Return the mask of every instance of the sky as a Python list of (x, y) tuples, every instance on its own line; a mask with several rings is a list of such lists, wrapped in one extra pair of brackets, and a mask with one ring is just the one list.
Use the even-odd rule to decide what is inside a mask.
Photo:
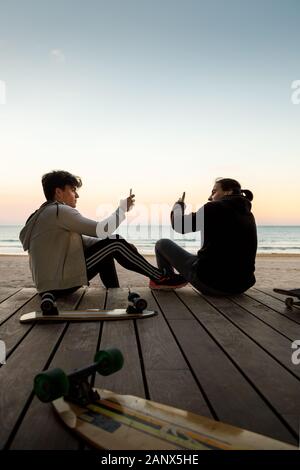
[(206, 202), (216, 177), (232, 177), (254, 193), (253, 212), (259, 224), (300, 224), (300, 161), (299, 138), (300, 108), (300, 0), (181, 0), (58, 0), (0, 0), (0, 224), (21, 224), (44, 200), (40, 177), (49, 170), (64, 169), (82, 177), (83, 184), (77, 209), (84, 215), (96, 219), (102, 205), (116, 207), (132, 187), (138, 205), (144, 207), (171, 204), (185, 191), (187, 203), (194, 209)]

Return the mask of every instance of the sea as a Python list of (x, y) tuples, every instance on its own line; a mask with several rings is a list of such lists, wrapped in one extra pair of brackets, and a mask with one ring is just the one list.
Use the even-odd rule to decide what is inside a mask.
[[(122, 224), (116, 232), (126, 238), (129, 242), (133, 243), (142, 254), (154, 254), (155, 242), (161, 238), (170, 238), (187, 250), (192, 253), (196, 253), (199, 249), (201, 245), (201, 233), (193, 233), (182, 235), (174, 232), (170, 226), (159, 225), (126, 225)], [(257, 227), (258, 237), (258, 253), (295, 254), (300, 253), (300, 226), (281, 226), (261, 225)], [(0, 225), (0, 254), (8, 254), (25, 255), (19, 239), (19, 233), (22, 227), (19, 225)]]

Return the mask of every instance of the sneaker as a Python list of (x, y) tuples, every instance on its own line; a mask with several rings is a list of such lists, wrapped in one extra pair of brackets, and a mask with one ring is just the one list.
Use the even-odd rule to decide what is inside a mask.
[(174, 274), (173, 276), (163, 276), (158, 280), (150, 280), (149, 285), (150, 288), (154, 290), (170, 290), (183, 287), (188, 284), (184, 277), (178, 274)]

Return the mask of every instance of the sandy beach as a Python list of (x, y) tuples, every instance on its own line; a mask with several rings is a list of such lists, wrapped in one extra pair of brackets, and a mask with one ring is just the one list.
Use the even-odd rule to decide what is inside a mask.
[[(283, 255), (279, 254), (270, 254), (272, 255), (258, 254), (256, 261), (256, 271), (257, 287), (267, 287), (271, 288), (276, 287), (291, 288), (300, 286), (300, 255), (288, 254)], [(9, 255), (0, 255), (0, 287), (32, 287), (33, 283), (29, 269), (27, 256)], [(138, 274), (128, 271), (117, 265), (121, 287), (132, 286), (148, 286), (148, 279)], [(102, 285), (98, 275), (91, 282), (92, 286)], [(150, 263), (155, 264), (155, 256), (146, 256)]]

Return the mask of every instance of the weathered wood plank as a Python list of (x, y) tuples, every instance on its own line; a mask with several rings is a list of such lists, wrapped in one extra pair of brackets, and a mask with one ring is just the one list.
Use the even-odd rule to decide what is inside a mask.
[[(57, 344), (62, 337), (66, 328), (66, 323), (54, 323), (45, 325), (40, 324), (36, 324), (24, 339), (18, 347), (14, 350), (6, 364), (0, 370), (0, 379), (2, 385), (0, 391), (0, 422), (3, 424), (0, 427), (0, 441), (2, 447), (9, 443), (19, 425), (20, 418), (23, 414), (24, 407), (29, 406), (32, 399), (32, 389), (34, 376), (44, 368)], [(69, 305), (70, 299), (61, 299), (58, 303), (59, 308), (64, 308)], [(30, 426), (28, 436), (34, 438), (34, 429)], [(36, 434), (36, 438), (40, 437)]]
[[(173, 293), (154, 293), (161, 307), (188, 360), (190, 366), (198, 380), (215, 414), (219, 420), (257, 432), (288, 441), (292, 441), (290, 433), (257, 392), (225, 353), (218, 343), (201, 325), (190, 312), (190, 320), (180, 319), (186, 317), (187, 306), (199, 312), (199, 316), (209, 316), (217, 325), (219, 313), (213, 307), (200, 298), (200, 302), (190, 287), (178, 291), (178, 296)], [(184, 300), (183, 304), (180, 299)]]
[[(103, 377), (97, 374), (95, 378), (95, 386), (108, 389), (121, 394), (130, 394), (145, 397), (145, 392), (138, 348), (136, 338), (134, 320), (120, 320), (122, 321), (103, 322), (102, 337), (101, 335), (100, 349), (115, 348), (120, 349), (124, 357), (124, 365), (122, 369), (111, 376)], [(106, 305), (106, 309), (121, 308), (126, 308), (128, 303), (128, 289), (124, 288), (117, 289), (109, 289)], [(145, 322), (149, 320), (139, 320)]]
[(282, 300), (278, 300), (274, 297), (256, 289), (250, 289), (246, 292), (248, 296), (256, 300), (262, 304), (272, 309), (280, 314), (285, 317), (296, 323), (300, 324), (300, 316), (297, 311), (287, 309), (287, 308)]
[(0, 287), (0, 303), (7, 299), (16, 293), (21, 290), (21, 288), (11, 287)]
[(36, 289), (32, 288), (23, 288), (15, 294), (4, 301), (0, 305), (0, 324), (6, 320), (25, 304), (32, 298), (37, 294)]
[(214, 417), (203, 396), (190, 370), (147, 370), (146, 374), (150, 397), (151, 400), (171, 406), (214, 419)]
[[(258, 325), (261, 325), (262, 322), (268, 325), (279, 333), (283, 336), (289, 338), (292, 342), (294, 338), (299, 337), (300, 339), (300, 326), (293, 321), (288, 318), (281, 315), (275, 311), (273, 309), (262, 304), (257, 300), (251, 297), (244, 295), (235, 296), (229, 297), (231, 301), (244, 309), (249, 313), (257, 318), (262, 321)], [(245, 318), (249, 318), (248, 314)]]
[[(273, 408), (295, 437), (298, 436), (300, 403), (299, 397), (300, 389), (300, 382), (287, 371), (248, 337), (213, 307), (208, 305), (205, 299), (195, 292), (185, 290), (181, 290), (178, 294), (193, 313), (202, 326), (206, 329), (234, 364), (253, 386), (268, 404)], [(210, 297), (210, 302), (214, 299)]]
[(0, 379), (2, 385), (0, 391), (1, 402), (0, 415), (0, 421), (2, 424), (0, 428), (0, 439), (1, 445), (5, 444), (17, 421), (31, 393), (34, 376), (43, 369), (51, 352), (55, 346), (64, 328), (63, 324), (45, 326), (37, 325), (14, 352), (7, 362), (0, 370)]
[[(21, 425), (20, 426), (11, 446), (12, 449), (45, 449), (49, 450), (56, 449), (77, 449), (80, 445), (79, 439), (68, 430), (56, 417), (51, 404), (43, 404), (35, 397), (32, 402)], [(82, 367), (92, 362), (97, 346), (100, 326), (100, 322), (81, 322), (79, 323), (70, 323), (61, 343), (55, 353), (55, 355), (48, 367), (50, 369), (58, 367), (68, 372), (74, 369)], [(90, 288), (86, 293), (79, 303), (78, 308), (81, 309), (103, 307), (105, 300), (105, 290)], [(74, 308), (81, 297), (77, 295), (77, 301), (70, 305), (70, 295), (68, 300), (69, 308)], [(34, 434), (31, 433), (31, 428), (35, 430)]]
[[(142, 321), (137, 322), (138, 333), (141, 345), (146, 378), (151, 399), (157, 401), (210, 417), (213, 417), (212, 413), (207, 402), (188, 365), (164, 317), (160, 312), (159, 316)], [(138, 292), (147, 300), (149, 308), (159, 310), (159, 307), (149, 289), (144, 288), (140, 288)], [(170, 309), (174, 313), (174, 309)]]
[[(288, 339), (279, 332), (275, 330), (267, 324), (266, 324), (254, 315), (252, 315), (241, 307), (229, 299), (223, 298), (209, 298), (209, 302), (214, 306), (232, 323), (242, 330), (249, 337), (257, 343), (260, 347), (266, 351), (286, 368), (299, 378), (300, 378), (300, 368), (291, 362), (292, 351), (291, 347), (293, 339)], [(296, 330), (294, 338), (300, 337), (300, 330), (297, 325), (293, 324)], [(289, 320), (281, 317), (283, 325), (290, 321)], [(256, 312), (260, 310), (258, 305)], [(264, 311), (266, 307), (262, 306)]]
[[(284, 295), (274, 292), (273, 289), (269, 288), (255, 288), (252, 290), (257, 291), (263, 293), (264, 293), (269, 296), (279, 300), (284, 303), (286, 298), (290, 296), (288, 295)], [(300, 312), (300, 306), (293, 306), (293, 310), (290, 312), (299, 316)], [(294, 300), (297, 300), (295, 297)]]
[[(151, 370), (187, 370), (188, 367), (178, 346), (162, 314), (159, 314), (158, 316), (150, 318), (144, 321), (140, 321), (137, 325), (143, 353), (145, 368)], [(149, 290), (140, 288), (139, 291), (148, 302), (151, 309), (154, 308), (158, 311), (158, 306)]]
[[(33, 324), (21, 324), (18, 319), (25, 313), (32, 311), (40, 310), (40, 296), (36, 295), (3, 323), (0, 327), (0, 338), (5, 342), (7, 351), (7, 357), (9, 357), (12, 351), (23, 339), (29, 331), (33, 328)], [(78, 301), (84, 291), (81, 289), (72, 294), (71, 294), (60, 299), (59, 304), (62, 308), (69, 309)]]

